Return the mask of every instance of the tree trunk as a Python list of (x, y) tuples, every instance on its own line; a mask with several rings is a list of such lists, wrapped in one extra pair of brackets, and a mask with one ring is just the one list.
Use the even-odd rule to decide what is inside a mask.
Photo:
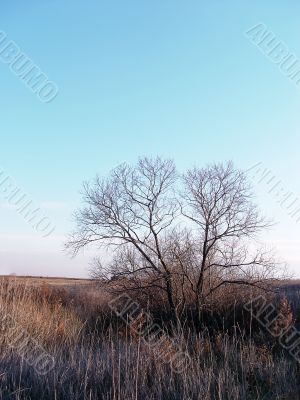
[(172, 320), (176, 323), (176, 326), (178, 323), (178, 317), (175, 304), (173, 297), (173, 290), (172, 286), (171, 277), (169, 273), (165, 276), (166, 287), (168, 300), (170, 309), (171, 315)]

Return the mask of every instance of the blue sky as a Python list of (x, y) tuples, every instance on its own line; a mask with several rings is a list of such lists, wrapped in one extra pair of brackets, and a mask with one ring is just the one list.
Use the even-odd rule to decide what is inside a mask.
[[(204, 165), (208, 162), (232, 159), (238, 167), (246, 169), (260, 161), (282, 180), (284, 187), (300, 197), (299, 168), (300, 90), (255, 46), (246, 38), (244, 32), (261, 21), (300, 58), (299, 2), (293, 1), (179, 1), (175, 0), (113, 1), (60, 1), (56, 0), (20, 1), (1, 4), (0, 29), (23, 50), (59, 88), (59, 95), (51, 103), (43, 103), (14, 75), (6, 64), (0, 63), (1, 89), (0, 105), (1, 127), (0, 165), (49, 215), (57, 228), (51, 237), (43, 238), (0, 198), (1, 237), (0, 246), (0, 273), (12, 272), (45, 275), (85, 276), (90, 254), (71, 260), (61, 252), (63, 239), (72, 226), (71, 213), (80, 203), (79, 191), (83, 180), (93, 178), (96, 173), (103, 174), (122, 161), (134, 162), (140, 155), (160, 155), (174, 158), (180, 170), (194, 164)], [(300, 226), (282, 210), (264, 186), (255, 184), (258, 202), (265, 214), (274, 218), (278, 223), (265, 239), (277, 247), (280, 256), (288, 262), (293, 270), (300, 276)]]

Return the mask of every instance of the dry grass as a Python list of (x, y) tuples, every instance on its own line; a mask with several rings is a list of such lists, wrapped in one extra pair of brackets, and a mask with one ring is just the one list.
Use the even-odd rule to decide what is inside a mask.
[(61, 285), (53, 285), (53, 281), (48, 285), (35, 279), (34, 284), (11, 278), (2, 280), (0, 284), (0, 308), (2, 313), (9, 313), (15, 321), (55, 358), (55, 369), (43, 376), (38, 375), (32, 366), (28, 365), (16, 350), (7, 345), (8, 326), (2, 321), (0, 336), (0, 399), (57, 399), (150, 400), (210, 400), (215, 399), (222, 400), (255, 399), (268, 400), (299, 399), (300, 388), (299, 365), (262, 331), (258, 331), (250, 338), (237, 322), (230, 334), (221, 330), (213, 335), (209, 328), (202, 329), (200, 333), (190, 327), (175, 335), (174, 339), (181, 347), (188, 346), (192, 361), (188, 369), (178, 375), (146, 344), (111, 314), (107, 306), (108, 297), (91, 284), (87, 286)]

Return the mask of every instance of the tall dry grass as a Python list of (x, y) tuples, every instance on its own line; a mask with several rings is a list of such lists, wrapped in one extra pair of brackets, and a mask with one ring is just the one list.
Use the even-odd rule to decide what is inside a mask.
[(2, 322), (0, 336), (0, 399), (47, 399), (160, 400), (213, 400), (261, 399), (265, 400), (300, 399), (300, 366), (266, 334), (258, 329), (250, 337), (236, 319), (232, 330), (211, 331), (208, 327), (198, 331), (190, 325), (172, 338), (181, 346), (187, 346), (192, 360), (191, 365), (181, 375), (175, 372), (139, 337), (135, 335), (120, 321), (112, 314), (106, 304), (108, 299), (100, 292), (94, 288), (73, 291), (69, 289), (52, 290), (48, 287), (34, 288), (25, 284), (19, 285), (3, 280), (0, 286), (0, 313), (8, 313), (33, 337), (55, 358), (55, 367), (46, 375), (40, 376), (35, 371), (17, 351), (7, 345), (8, 328)]

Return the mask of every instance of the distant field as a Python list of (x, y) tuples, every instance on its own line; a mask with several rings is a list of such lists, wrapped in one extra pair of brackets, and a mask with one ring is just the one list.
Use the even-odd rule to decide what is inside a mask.
[[(0, 281), (5, 280), (9, 280), (13, 282), (20, 283), (24, 284), (24, 283), (36, 286), (40, 286), (44, 284), (54, 286), (64, 286), (85, 285), (89, 285), (95, 283), (95, 281), (91, 279), (77, 278), (52, 277), (34, 276), (22, 276), (4, 275), (0, 275)], [(290, 279), (286, 280), (282, 280), (280, 286), (284, 288), (296, 289), (296, 288), (300, 287), (300, 279)]]
[(0, 280), (3, 281), (8, 280), (15, 283), (24, 284), (31, 286), (41, 286), (45, 285), (56, 286), (66, 286), (89, 285), (93, 283), (93, 281), (89, 279), (66, 278), (55, 277), (21, 276), (8, 276), (0, 275)]

